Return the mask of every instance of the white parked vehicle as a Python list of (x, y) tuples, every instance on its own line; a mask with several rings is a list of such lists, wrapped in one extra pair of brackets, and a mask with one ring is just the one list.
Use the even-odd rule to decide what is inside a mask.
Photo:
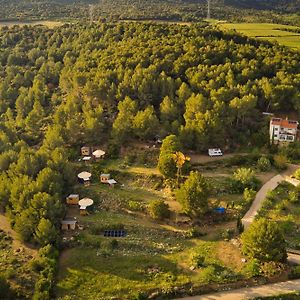
[(220, 148), (216, 148), (212, 149), (208, 149), (208, 154), (210, 157), (217, 156), (222, 156), (223, 154)]

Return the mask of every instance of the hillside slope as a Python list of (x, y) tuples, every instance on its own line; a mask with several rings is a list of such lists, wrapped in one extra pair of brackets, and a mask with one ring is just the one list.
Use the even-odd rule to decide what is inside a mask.
[(245, 8), (261, 9), (266, 10), (275, 10), (281, 12), (292, 12), (296, 13), (299, 12), (300, 8), (300, 1), (298, 0), (225, 0), (225, 4), (228, 5), (232, 5), (236, 7)]

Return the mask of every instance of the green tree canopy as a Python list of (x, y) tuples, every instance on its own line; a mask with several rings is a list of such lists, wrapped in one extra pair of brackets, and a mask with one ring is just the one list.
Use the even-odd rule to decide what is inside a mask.
[(200, 216), (204, 214), (208, 211), (208, 203), (209, 187), (208, 183), (201, 173), (192, 171), (188, 178), (182, 186), (177, 190), (176, 194), (176, 198), (181, 205), (182, 205), (183, 211), (191, 216), (195, 216), (196, 217)]
[(265, 219), (260, 219), (253, 222), (247, 230), (243, 233), (241, 237), (242, 247), (242, 252), (246, 255), (252, 258), (255, 258), (263, 262), (273, 261), (282, 262), (286, 261), (287, 257), (286, 248), (286, 243), (281, 230), (278, 224), (274, 222), (271, 222)]
[(162, 145), (160, 149), (160, 153), (158, 163), (158, 168), (161, 174), (166, 178), (175, 178), (177, 172), (177, 168), (175, 159), (174, 158), (174, 154), (178, 151), (180, 151), (181, 147), (180, 143), (178, 139), (175, 135), (168, 135), (163, 141)]

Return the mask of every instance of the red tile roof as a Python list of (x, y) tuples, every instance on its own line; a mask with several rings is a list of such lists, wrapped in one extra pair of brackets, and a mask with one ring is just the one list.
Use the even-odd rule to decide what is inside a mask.
[(271, 124), (274, 125), (279, 125), (284, 128), (295, 129), (297, 129), (297, 127), (299, 123), (297, 121), (284, 119), (278, 118), (272, 118), (271, 120)]

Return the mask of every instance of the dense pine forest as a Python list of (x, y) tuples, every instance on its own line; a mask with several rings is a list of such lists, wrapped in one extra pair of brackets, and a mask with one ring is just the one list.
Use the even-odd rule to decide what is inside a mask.
[[(135, 140), (146, 141), (176, 133), (185, 149), (201, 151), (213, 146), (229, 149), (247, 145), (262, 146), (268, 142), (268, 121), (261, 112), (299, 112), (300, 91), (300, 53), (277, 45), (248, 38), (232, 33), (226, 33), (198, 24), (190, 26), (128, 23), (127, 24), (87, 24), (64, 25), (53, 30), (42, 26), (28, 27), (2, 27), (0, 33), (0, 104), (0, 167), (1, 173), (0, 190), (1, 208), (9, 216), (14, 229), (19, 233), (23, 241), (45, 246), (50, 243), (55, 245), (59, 243), (58, 226), (64, 211), (63, 198), (70, 190), (76, 179), (68, 160), (74, 158), (74, 150), (85, 144), (106, 144), (110, 155), (117, 153), (122, 144)], [(43, 263), (50, 265), (36, 285), (36, 300), (51, 289), (51, 285), (42, 285), (43, 280), (53, 280), (55, 266), (50, 258)]]
[[(1, 83), (0, 87), (1, 103), (1, 169), (5, 178), (1, 182), (4, 186), (11, 184), (19, 190), (15, 193), (9, 187), (0, 189), (6, 192), (2, 205), (11, 204), (12, 216), (18, 218), (18, 213), (25, 214), (28, 197), (33, 197), (32, 192), (25, 196), (30, 177), (37, 180), (49, 170), (41, 171), (50, 164), (57, 173), (59, 167), (65, 171), (62, 155), (57, 148), (68, 148), (88, 143), (107, 142), (115, 148), (132, 139), (147, 140), (173, 133), (179, 136), (185, 148), (203, 151), (210, 146), (234, 147), (242, 145), (264, 145), (268, 138), (266, 130), (267, 122), (261, 112), (299, 111), (299, 97), (300, 80), (298, 72), (300, 61), (299, 53), (265, 42), (260, 42), (236, 35), (228, 34), (196, 25), (190, 27), (184, 26), (134, 24), (102, 25), (65, 25), (53, 30), (42, 27), (1, 28)], [(60, 190), (52, 181), (51, 187), (40, 184), (39, 192), (55, 193)], [(22, 174), (18, 186), (12, 177)], [(34, 233), (29, 231), (25, 237), (30, 240)], [(20, 201), (18, 192), (23, 193), (24, 201)], [(18, 199), (16, 208), (13, 199)], [(36, 147), (37, 151), (28, 147)]]

